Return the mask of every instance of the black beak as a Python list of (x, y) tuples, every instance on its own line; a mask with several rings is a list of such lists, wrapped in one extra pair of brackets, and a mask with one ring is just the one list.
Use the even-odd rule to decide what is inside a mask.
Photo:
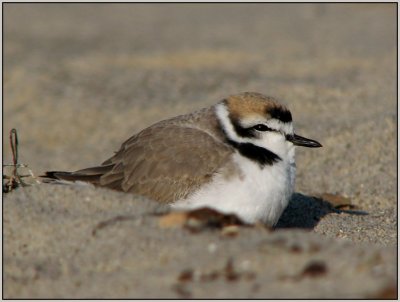
[(318, 142), (295, 134), (293, 135), (288, 135), (287, 134), (286, 139), (294, 144), (294, 145), (299, 146), (307, 147), (311, 148), (315, 148), (322, 147), (322, 145)]

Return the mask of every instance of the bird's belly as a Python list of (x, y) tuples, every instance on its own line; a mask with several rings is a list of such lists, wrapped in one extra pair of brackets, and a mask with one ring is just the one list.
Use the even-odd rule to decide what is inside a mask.
[(280, 162), (260, 168), (258, 164), (248, 160), (242, 160), (240, 166), (242, 174), (227, 178), (220, 174), (216, 174), (210, 183), (201, 188), (186, 199), (180, 200), (173, 204), (172, 208), (189, 209), (204, 207), (209, 207), (228, 214), (235, 214), (246, 223), (255, 223), (259, 221), (272, 226), (277, 222), (283, 211), (286, 207), (293, 191), (294, 181), (295, 166), (286, 162)]

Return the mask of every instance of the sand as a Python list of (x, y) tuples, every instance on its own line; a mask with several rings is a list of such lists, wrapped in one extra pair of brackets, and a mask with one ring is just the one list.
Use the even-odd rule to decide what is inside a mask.
[(291, 109), (297, 134), (321, 141), (323, 149), (297, 149), (296, 192), (275, 229), (268, 229), (262, 226), (214, 227), (199, 225), (193, 231), (191, 219), (169, 213), (169, 209), (143, 197), (88, 186), (38, 185), (18, 189), (3, 195), (3, 298), (372, 298), (397, 297), (397, 195), (396, 16), (396, 4), (134, 4), (96, 5), (4, 4), (3, 163), (12, 162), (7, 136), (11, 128), (17, 128), (19, 137), (19, 162), (29, 165), (35, 176), (50, 170), (73, 170), (99, 164), (114, 153), (128, 136), (157, 121), (213, 104), (228, 95), (243, 91), (256, 91), (279, 98)]

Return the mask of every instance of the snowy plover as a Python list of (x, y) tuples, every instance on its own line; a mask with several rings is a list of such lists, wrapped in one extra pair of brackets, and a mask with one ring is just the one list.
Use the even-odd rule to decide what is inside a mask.
[(274, 99), (258, 93), (247, 92), (231, 96), (212, 106), (192, 113), (171, 118), (154, 124), (129, 138), (114, 155), (99, 166), (71, 172), (47, 172), (45, 178), (73, 181), (84, 181), (99, 186), (143, 195), (160, 202), (169, 203), (174, 209), (189, 209), (207, 207), (226, 213), (233, 213), (248, 223), (262, 222), (271, 226), (277, 223), (293, 192), (295, 177), (295, 146), (314, 147), (322, 147), (319, 142), (294, 134), (291, 114), (289, 110)]

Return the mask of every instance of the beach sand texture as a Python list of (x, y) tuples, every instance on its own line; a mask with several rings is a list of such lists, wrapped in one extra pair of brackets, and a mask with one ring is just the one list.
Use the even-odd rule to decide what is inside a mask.
[(74, 170), (99, 164), (112, 155), (129, 136), (157, 121), (214, 104), (228, 95), (244, 91), (255, 91), (276, 97), (288, 106), (294, 118), (296, 133), (321, 141), (323, 149), (297, 149), (297, 174), (295, 194), (275, 229), (270, 231), (262, 227), (199, 228), (194, 231), (166, 208), (143, 197), (93, 187), (48, 185), (44, 184), (18, 189), (3, 195), (3, 298), (380, 298), (397, 296), (397, 195), (396, 152), (397, 118), (396, 95), (396, 4), (47, 4), (9, 4), (4, 4), (3, 127), (3, 164), (12, 162), (7, 133), (12, 128), (19, 130), (19, 161), (28, 165), (37, 176), (47, 170)]

